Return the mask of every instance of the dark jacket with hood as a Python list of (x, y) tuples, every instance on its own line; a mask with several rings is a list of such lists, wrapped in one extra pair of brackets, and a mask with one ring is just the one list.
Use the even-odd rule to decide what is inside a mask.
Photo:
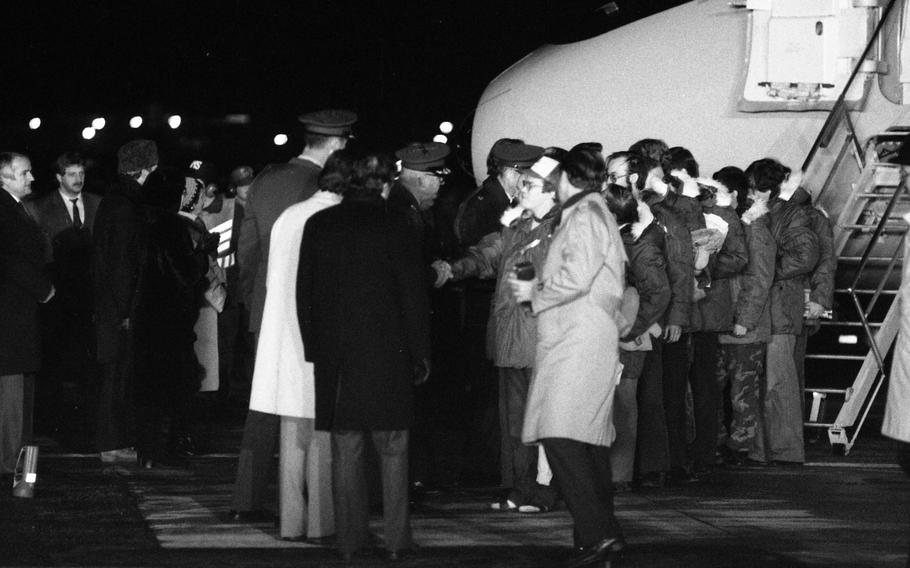
[(666, 246), (664, 229), (654, 220), (648, 224), (638, 236), (635, 236), (636, 224), (624, 226), (620, 231), (629, 263), (627, 279), (639, 294), (639, 304), (637, 314), (631, 330), (621, 341), (630, 341), (642, 335), (654, 324), (662, 320), (670, 304), (672, 292), (667, 272), (668, 265), (664, 250)]
[(495, 293), (493, 297), (489, 323), (487, 327), (487, 353), (497, 367), (533, 368), (537, 339), (537, 319), (528, 307), (517, 304), (508, 282), (508, 275), (517, 263), (527, 261), (532, 263), (536, 274), (540, 274), (549, 248), (555, 216), (558, 210), (557, 205), (533, 228), (533, 218), (527, 213), (500, 231), (488, 234), (478, 243), (468, 249), (465, 256), (452, 264), (455, 280), (471, 277), (486, 278), (497, 277)]
[(797, 335), (801, 332), (805, 307), (805, 297), (804, 290), (808, 288), (810, 275), (817, 265), (819, 257), (818, 239), (812, 228), (810, 220), (805, 208), (800, 204), (775, 198), (769, 202), (769, 216), (771, 232), (777, 247), (774, 283), (771, 292), (771, 317), (772, 335), (791, 334)]
[(829, 310), (833, 307), (834, 284), (836, 268), (836, 257), (834, 251), (834, 240), (832, 224), (830, 220), (823, 211), (812, 205), (810, 194), (800, 186), (789, 200), (794, 203), (802, 205), (809, 219), (810, 225), (818, 240), (819, 254), (819, 259), (810, 277), (810, 300)]
[[(693, 308), (694, 276), (694, 253), (690, 231), (681, 215), (672, 208), (671, 204), (676, 202), (675, 195), (668, 194), (669, 202), (665, 197), (662, 201), (655, 193), (655, 199), (649, 199), (648, 205), (663, 230), (665, 245), (663, 249), (667, 263), (667, 273), (671, 290), (671, 301), (665, 317), (661, 322), (662, 326), (678, 325), (685, 331), (690, 331)], [(702, 216), (702, 228), (704, 223)]]
[(727, 233), (721, 249), (712, 255), (704, 273), (708, 284), (704, 287), (705, 297), (695, 304), (700, 320), (700, 331), (730, 331), (733, 324), (733, 301), (731, 287), (733, 278), (744, 269), (748, 261), (748, 252), (746, 246), (745, 234), (740, 220), (733, 209), (715, 205), (704, 210), (704, 214), (713, 214), (722, 218), (727, 224)]

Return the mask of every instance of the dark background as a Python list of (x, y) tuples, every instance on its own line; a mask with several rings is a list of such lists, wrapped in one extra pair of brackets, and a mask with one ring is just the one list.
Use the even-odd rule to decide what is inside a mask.
[[(392, 150), (414, 140), (430, 140), (443, 120), (454, 122), (457, 130), (449, 137), (463, 161), (468, 159), (472, 110), (486, 85), (510, 65), (542, 44), (571, 42), (590, 37), (682, 2), (669, 0), (606, 2), (602, 0), (426, 0), (302, 1), (204, 0), (181, 2), (130, 1), (26, 2), (4, 7), (2, 74), (4, 101), (0, 115), (0, 147), (27, 152), (33, 159), (39, 188), (54, 184), (49, 164), (64, 149), (78, 149), (91, 158), (89, 190), (114, 171), (116, 147), (134, 137), (149, 137), (160, 143), (163, 161), (178, 165), (195, 158), (213, 159), (223, 171), (244, 162), (256, 167), (297, 154), (303, 145), (295, 117), (306, 111), (329, 107), (350, 107), (362, 117), (356, 132), (363, 143)], [(91, 141), (82, 140), (81, 131), (96, 115), (105, 117), (108, 125)], [(226, 114), (250, 115), (248, 124), (231, 124), (224, 121)], [(184, 124), (175, 131), (166, 126), (169, 114), (181, 114)], [(142, 114), (145, 124), (135, 131), (126, 126), (129, 117)], [(280, 131), (289, 135), (289, 144), (276, 148), (271, 139)], [(42, 128), (31, 132), (26, 124), (33, 115), (42, 118)]]

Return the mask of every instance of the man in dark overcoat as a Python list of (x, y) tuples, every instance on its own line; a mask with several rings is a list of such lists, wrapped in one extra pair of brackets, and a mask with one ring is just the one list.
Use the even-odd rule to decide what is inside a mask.
[(144, 246), (144, 236), (140, 195), (142, 186), (147, 178), (158, 166), (157, 144), (150, 140), (137, 139), (126, 143), (118, 149), (118, 176), (100, 203), (93, 228), (93, 249), (92, 262), (97, 350), (97, 358), (101, 367), (97, 414), (96, 444), (103, 462), (136, 461), (135, 434), (134, 377), (132, 352), (133, 332), (131, 325), (140, 268), (140, 256)]
[(339, 552), (346, 560), (363, 548), (368, 541), (368, 504), (364, 466), (364, 435), (370, 437), (381, 459), (385, 529), (384, 540), (390, 559), (396, 559), (412, 546), (408, 513), (408, 438), (413, 419), (413, 384), (423, 382), (429, 374), (429, 309), (419, 249), (405, 220), (397, 211), (387, 212), (382, 198), (387, 197), (395, 167), (388, 160), (371, 155), (355, 163), (355, 175), (341, 205), (317, 213), (307, 223), (302, 241), (297, 286), (298, 313), (307, 360), (315, 363), (316, 429), (332, 431), (336, 529)]
[(45, 255), (40, 229), (22, 205), (22, 199), (31, 192), (32, 177), (30, 160), (24, 155), (8, 152), (0, 153), (0, 235), (0, 473), (12, 473), (15, 469), (18, 453), (22, 445), (31, 442), (34, 392), (34, 379), (32, 374), (40, 368), (40, 344), (37, 309), (39, 304), (49, 301), (54, 295), (53, 285), (45, 273)]

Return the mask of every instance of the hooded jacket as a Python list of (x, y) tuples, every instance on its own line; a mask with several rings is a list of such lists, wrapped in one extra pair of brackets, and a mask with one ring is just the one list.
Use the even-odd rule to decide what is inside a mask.
[(773, 335), (786, 334), (798, 335), (802, 329), (805, 306), (805, 296), (804, 289), (808, 288), (810, 275), (818, 263), (819, 253), (818, 239), (812, 228), (808, 214), (803, 206), (793, 202), (774, 199), (769, 202), (769, 213), (770, 229), (777, 248), (776, 255), (774, 283), (771, 290), (771, 331)]

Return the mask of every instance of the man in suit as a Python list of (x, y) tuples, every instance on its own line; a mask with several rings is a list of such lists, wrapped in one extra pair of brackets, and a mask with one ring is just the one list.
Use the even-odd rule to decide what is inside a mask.
[(429, 374), (429, 309), (420, 251), (404, 216), (396, 211), (386, 212), (385, 202), (394, 174), (393, 162), (374, 155), (355, 161), (352, 180), (341, 204), (312, 215), (304, 229), (297, 278), (297, 308), (306, 360), (314, 363), (316, 430), (331, 431), (335, 514), (338, 551), (347, 562), (368, 544), (368, 505), (364, 460), (364, 436), (369, 437), (380, 457), (383, 489), (384, 543), (390, 560), (397, 560), (412, 547), (408, 503), (408, 440), (414, 414), (413, 385), (424, 382)]
[[(327, 159), (336, 151), (345, 148), (357, 118), (354, 112), (343, 110), (323, 110), (302, 115), (298, 118), (305, 128), (305, 146), (301, 154), (286, 163), (269, 165), (252, 181), (238, 241), (237, 260), (240, 267), (239, 282), (243, 300), (250, 310), (249, 330), (258, 336), (265, 303), (267, 267), (271, 229), (276, 220), (289, 206), (308, 199), (316, 192), (318, 176)], [(250, 410), (247, 417), (239, 456), (237, 477), (229, 520), (237, 522), (252, 522), (266, 520), (272, 516), (262, 511), (263, 492), (267, 486), (271, 460), (278, 441), (279, 416)]]
[(38, 304), (48, 302), (54, 295), (55, 290), (45, 271), (45, 256), (40, 229), (24, 208), (22, 201), (30, 192), (33, 179), (29, 157), (21, 154), (5, 152), (0, 154), (0, 234), (0, 344), (0, 473), (13, 473), (20, 448), (31, 441), (34, 392), (34, 372), (38, 370), (41, 362), (38, 317)]
[(92, 296), (90, 272), (91, 230), (100, 200), (99, 196), (83, 192), (85, 180), (85, 159), (77, 152), (65, 152), (56, 161), (58, 188), (34, 200), (24, 202), (27, 209), (43, 231), (51, 278), (59, 294), (40, 311), (41, 317), (44, 367), (38, 397), (39, 419), (43, 413), (53, 422), (46, 424), (61, 435), (86, 433), (87, 425), (83, 409), (91, 406), (89, 389), (94, 387)]

